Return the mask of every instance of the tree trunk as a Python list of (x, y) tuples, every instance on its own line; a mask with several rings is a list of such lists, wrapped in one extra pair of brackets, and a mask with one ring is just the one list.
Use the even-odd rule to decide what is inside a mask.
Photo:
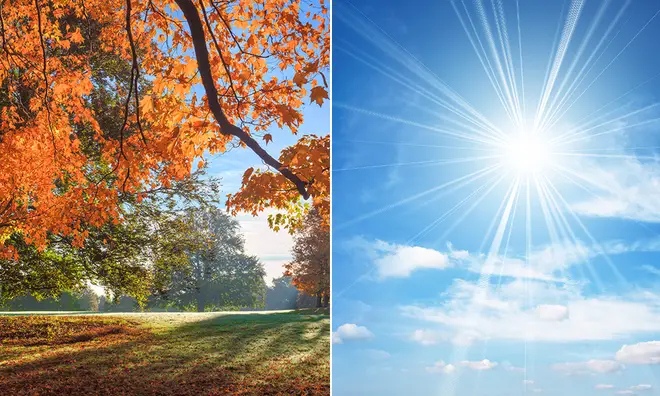
[(197, 308), (197, 312), (204, 312), (205, 302), (202, 294), (200, 290), (199, 292), (198, 290), (196, 298)]
[(323, 297), (323, 306), (324, 308), (328, 308), (329, 306), (329, 302), (330, 298), (329, 294), (325, 293)]
[(319, 294), (315, 297), (317, 298), (316, 304), (316, 308), (321, 308), (322, 306), (322, 296), (323, 295)]

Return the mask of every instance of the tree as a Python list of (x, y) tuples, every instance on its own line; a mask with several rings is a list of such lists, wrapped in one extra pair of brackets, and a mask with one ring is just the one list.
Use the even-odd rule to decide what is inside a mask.
[(305, 309), (319, 307), (319, 300), (318, 298), (308, 294), (305, 292), (300, 292), (296, 298), (296, 309)]
[(209, 209), (205, 210), (188, 211), (185, 216), (195, 234), (202, 242), (198, 248), (187, 251), (191, 265), (173, 272), (168, 288), (159, 292), (162, 301), (172, 303), (183, 309), (194, 307), (199, 313), (208, 309), (249, 308), (264, 308), (266, 288), (264, 279), (265, 273), (263, 266), (256, 257), (244, 253), (244, 241), (237, 221), (218, 209)]
[(4, 242), (13, 247), (18, 254), (17, 258), (0, 259), (0, 301), (7, 300), (29, 293), (38, 298), (56, 297), (63, 291), (83, 289), (89, 282), (106, 287), (106, 291), (114, 296), (131, 295), (142, 304), (151, 291), (163, 289), (172, 271), (185, 267), (189, 264), (187, 251), (200, 246), (199, 238), (184, 217), (180, 216), (181, 211), (204, 208), (213, 205), (217, 189), (217, 181), (203, 178), (203, 173), (198, 172), (192, 176), (167, 188), (153, 190), (140, 201), (132, 196), (123, 196), (121, 210), (123, 221), (118, 223), (108, 223), (99, 227), (85, 226), (85, 239), (78, 245), (75, 238), (64, 235), (48, 234), (48, 248), (42, 251), (26, 242), (22, 234), (16, 232)]
[(298, 229), (294, 235), (294, 244), (292, 249), (293, 259), (290, 263), (285, 264), (285, 276), (292, 276), (292, 283), (301, 291), (317, 298), (317, 307), (327, 307), (329, 303), (330, 287), (330, 239), (329, 230), (324, 227), (322, 216), (315, 210), (311, 210), (304, 218), (302, 228)]
[[(123, 222), (126, 214), (119, 209), (126, 195), (140, 199), (148, 192), (186, 179), (205, 154), (216, 154), (236, 146), (252, 149), (267, 166), (267, 171), (246, 170), (241, 191), (228, 198), (229, 209), (257, 213), (267, 207), (274, 207), (283, 211), (274, 226), (296, 227), (302, 214), (300, 200), (310, 198), (327, 224), (329, 209), (329, 136), (306, 135), (275, 159), (262, 146), (274, 140), (273, 127), (287, 128), (295, 134), (302, 120), (302, 106), (310, 100), (320, 105), (328, 98), (325, 74), (329, 63), (329, 29), (327, 8), (323, 0), (309, 6), (298, 0), (229, 1), (201, 0), (96, 0), (76, 1), (17, 0), (0, 2), (0, 159), (0, 256), (16, 259), (16, 244), (4, 243), (18, 233), (26, 244), (42, 252), (51, 242), (50, 235), (68, 236), (77, 247), (84, 244), (90, 229)], [(97, 101), (112, 102), (111, 112), (100, 111)], [(122, 68), (126, 73), (103, 74), (110, 66)]]
[(126, 295), (127, 296), (120, 296), (109, 301), (106, 300), (103, 305), (103, 312), (130, 312), (141, 311), (142, 307), (140, 302), (134, 298)]
[(94, 291), (89, 288), (85, 288), (80, 295), (80, 300), (79, 304), (82, 310), (86, 311), (99, 312), (99, 297)]
[(296, 298), (298, 294), (298, 290), (293, 286), (291, 284), (291, 278), (283, 276), (272, 280), (273, 286), (268, 288), (266, 296), (266, 304), (265, 309), (270, 310), (275, 310), (296, 309)]
[(99, 299), (99, 312), (105, 312), (106, 310), (106, 306), (107, 300), (105, 296), (100, 296)]

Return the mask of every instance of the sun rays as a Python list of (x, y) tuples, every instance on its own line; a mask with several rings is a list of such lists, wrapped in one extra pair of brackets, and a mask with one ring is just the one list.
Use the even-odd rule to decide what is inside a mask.
[[(656, 155), (639, 155), (638, 149), (654, 150), (654, 146), (636, 147), (632, 155), (612, 145), (608, 137), (660, 123), (657, 103), (621, 102), (660, 75), (640, 76), (640, 82), (611, 97), (604, 97), (589, 114), (579, 114), (575, 109), (602, 80), (603, 74), (625, 56), (626, 51), (657, 17), (660, 10), (647, 16), (638, 26), (633, 26), (629, 15), (631, 0), (620, 2), (610, 0), (592, 4), (591, 13), (585, 12), (586, 0), (567, 0), (558, 18), (554, 43), (546, 49), (531, 51), (532, 39), (527, 39), (522, 28), (521, 3), (498, 0), (451, 0), (451, 6), (494, 96), (493, 106), (498, 106), (505, 118), (497, 119), (487, 116), (490, 110), (467, 101), (463, 84), (443, 79), (443, 70), (429, 68), (355, 7), (346, 2), (335, 14), (344, 26), (350, 26), (360, 40), (368, 43), (368, 49), (353, 42), (338, 41), (335, 48), (418, 99), (412, 106), (424, 113), (425, 117), (404, 117), (398, 112), (378, 112), (370, 106), (333, 102), (334, 108), (429, 133), (428, 144), (400, 143), (412, 150), (439, 150), (436, 160), (366, 165), (333, 170), (339, 172), (391, 167), (431, 167), (441, 169), (459, 164), (466, 167), (457, 176), (420, 191), (410, 184), (408, 196), (334, 226), (337, 231), (406, 205), (415, 204), (429, 209), (428, 219), (408, 241), (409, 245), (431, 236), (442, 245), (468, 215), (483, 206), (486, 199), (499, 202), (488, 228), (471, 231), (483, 237), (481, 251), (485, 256), (471, 313), (478, 316), (481, 308), (477, 302), (498, 291), (508, 255), (524, 256), (524, 263), (531, 272), (535, 264), (530, 258), (536, 243), (536, 232), (547, 234), (551, 246), (561, 249), (586, 243), (607, 265), (597, 267), (591, 263), (595, 259), (578, 249), (579, 260), (585, 263), (576, 275), (559, 270), (556, 280), (589, 281), (603, 290), (602, 276), (607, 270), (622, 285), (628, 284), (566, 196), (567, 189), (591, 197), (598, 197), (613, 191), (612, 185), (583, 176), (584, 166), (592, 161), (657, 161)], [(542, 81), (536, 81), (525, 65), (540, 53), (547, 57), (547, 67)], [(456, 380), (448, 377), (439, 393), (443, 395), (455, 395)], [(450, 194), (460, 197), (437, 212), (429, 210)], [(510, 241), (522, 234), (526, 251), (513, 252)], [(467, 348), (456, 346), (450, 361), (465, 360)], [(335, 294), (339, 296), (354, 284), (338, 286)], [(360, 141), (372, 145), (400, 144), (384, 141)], [(533, 306), (534, 294), (525, 287), (526, 298)], [(531, 352), (525, 339), (525, 363)]]
[[(334, 107), (429, 132), (463, 142), (464, 146), (418, 144), (422, 148), (472, 150), (483, 155), (469, 154), (432, 160), (366, 165), (333, 170), (339, 172), (389, 167), (442, 166), (466, 163), (482, 164), (479, 170), (467, 172), (453, 179), (338, 225), (339, 229), (412, 202), (422, 205), (459, 189), (464, 190), (464, 198), (446, 212), (462, 207), (466, 216), (476, 192), (506, 180), (510, 183), (502, 202), (526, 204), (526, 228), (520, 231), (531, 235), (530, 199), (540, 205), (543, 213), (542, 221), (554, 242), (576, 241), (577, 216), (564, 216), (571, 207), (553, 181), (555, 174), (574, 183), (583, 184), (573, 159), (652, 159), (656, 157), (600, 152), (614, 149), (593, 147), (587, 144), (599, 137), (659, 122), (660, 118), (651, 116), (659, 103), (639, 106), (621, 115), (606, 108), (658, 76), (653, 76), (574, 124), (563, 116), (624, 52), (655, 18), (658, 13), (651, 15), (622, 48), (613, 48), (614, 39), (621, 33), (630, 1), (620, 4), (610, 1), (602, 2), (590, 18), (583, 16), (584, 0), (570, 0), (559, 18), (556, 39), (548, 60), (548, 68), (539, 93), (532, 95), (525, 88), (525, 57), (519, 2), (505, 4), (500, 0), (452, 0), (452, 6), (506, 116), (506, 120), (492, 121), (462, 96), (460, 84), (450, 85), (440, 77), (441, 73), (430, 69), (350, 3), (336, 15), (380, 53), (380, 57), (349, 42), (338, 42), (336, 47), (396, 84), (420, 97), (425, 104), (416, 105), (440, 121), (430, 125), (427, 120), (409, 119), (343, 103), (334, 103)], [(449, 216), (445, 212), (418, 231), (413, 240), (437, 226)], [(594, 194), (607, 191), (607, 187), (590, 182), (580, 186)], [(500, 220), (506, 229), (512, 210), (505, 210)], [(586, 33), (576, 40), (576, 27), (586, 24)], [(496, 242), (487, 253), (500, 254), (500, 246)], [(598, 60), (606, 63), (602, 70), (596, 67)], [(395, 144), (386, 142), (368, 142), (372, 144)]]

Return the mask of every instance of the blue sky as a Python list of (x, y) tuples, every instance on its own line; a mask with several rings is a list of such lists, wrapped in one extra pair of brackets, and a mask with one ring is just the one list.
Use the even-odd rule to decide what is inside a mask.
[(660, 43), (660, 3), (653, 1), (522, 1), (502, 0), (401, 2), (366, 0), (355, 2), (335, 0), (333, 9), (333, 395), (398, 394), (473, 395), (613, 395), (654, 394), (660, 386), (660, 195)]

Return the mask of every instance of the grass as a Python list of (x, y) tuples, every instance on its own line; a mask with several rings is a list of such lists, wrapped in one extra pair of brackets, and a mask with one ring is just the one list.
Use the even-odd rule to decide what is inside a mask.
[(0, 316), (0, 394), (69, 394), (73, 395), (106, 394), (208, 395), (213, 394), (274, 395), (280, 394), (315, 395), (329, 395), (329, 318), (326, 311), (307, 310), (273, 313), (156, 313), (134, 314)]

